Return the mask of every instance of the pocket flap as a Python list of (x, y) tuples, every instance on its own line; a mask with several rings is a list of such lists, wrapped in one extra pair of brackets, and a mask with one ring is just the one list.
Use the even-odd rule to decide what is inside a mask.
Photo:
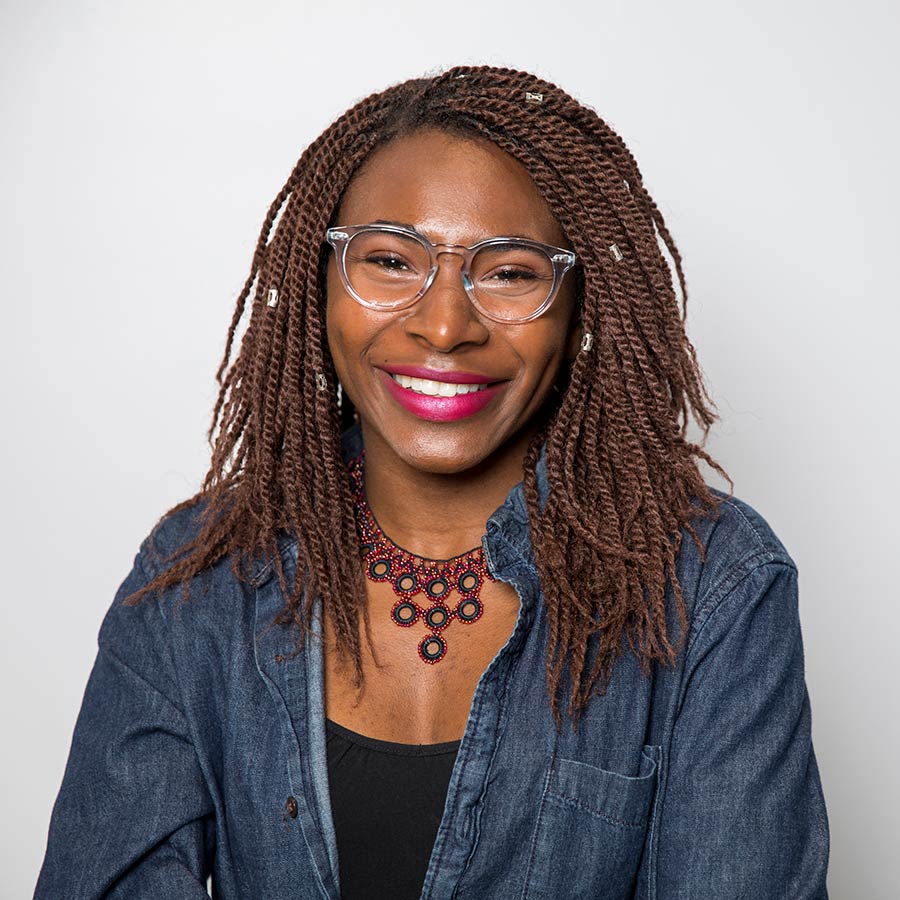
[[(646, 744), (640, 753), (637, 767), (616, 765), (626, 771), (615, 771), (564, 757), (555, 757), (548, 787), (548, 794), (598, 815), (608, 818), (621, 825), (640, 825), (645, 823), (656, 783), (658, 747)], [(624, 757), (609, 749), (600, 757), (612, 764)]]

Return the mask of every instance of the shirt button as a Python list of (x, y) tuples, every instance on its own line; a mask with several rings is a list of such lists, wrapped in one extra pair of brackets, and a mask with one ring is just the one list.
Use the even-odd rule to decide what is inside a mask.
[(288, 796), (285, 804), (285, 808), (288, 814), (292, 818), (296, 818), (298, 814), (298, 805), (296, 799), (292, 796)]

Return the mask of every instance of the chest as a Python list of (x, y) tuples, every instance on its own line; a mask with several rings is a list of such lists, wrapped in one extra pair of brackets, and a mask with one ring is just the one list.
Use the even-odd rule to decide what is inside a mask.
[(352, 662), (339, 657), (330, 616), (323, 616), (324, 681), (326, 716), (346, 728), (382, 740), (406, 743), (437, 743), (458, 740), (464, 733), (476, 686), (484, 671), (512, 633), (520, 606), (515, 589), (503, 582), (487, 582), (481, 587), (482, 614), (476, 621), (467, 623), (454, 619), (439, 632), (446, 645), (446, 653), (437, 663), (424, 663), (418, 652), (419, 642), (431, 632), (421, 620), (406, 628), (395, 624), (390, 614), (397, 598), (386, 583), (367, 583), (366, 603), (369, 611), (369, 637), (361, 619), (356, 623), (362, 654), (364, 681), (359, 691), (354, 687)]

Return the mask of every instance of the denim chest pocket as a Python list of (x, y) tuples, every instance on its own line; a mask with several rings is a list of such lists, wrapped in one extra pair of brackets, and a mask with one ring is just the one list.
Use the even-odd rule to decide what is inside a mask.
[(658, 785), (658, 760), (662, 748), (646, 744), (634, 760), (635, 753), (611, 748), (598, 752), (602, 767), (555, 755), (551, 758), (533, 838), (523, 900), (583, 898), (618, 900), (632, 897), (635, 880), (652, 816), (652, 808)]

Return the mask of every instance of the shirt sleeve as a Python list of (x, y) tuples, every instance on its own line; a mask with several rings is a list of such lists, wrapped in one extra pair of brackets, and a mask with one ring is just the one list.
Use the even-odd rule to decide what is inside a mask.
[(798, 608), (798, 575), (795, 566), (778, 561), (759, 564), (704, 604), (695, 623), (698, 630), (688, 649), (678, 715), (674, 725), (656, 834), (656, 863), (648, 896), (661, 900), (739, 900), (825, 900), (829, 837), (825, 805), (811, 737), (811, 708), (804, 675), (804, 658)]
[(142, 564), (146, 541), (132, 571), (122, 584), (100, 630), (99, 647), (80, 710), (61, 787), (52, 811), (46, 851), (35, 892), (35, 899), (153, 898), (208, 899), (206, 884), (214, 851), (213, 805), (205, 783), (184, 712), (179, 705), (176, 680), (166, 644), (163, 618), (155, 597), (147, 596), (135, 607), (123, 607), (120, 600), (149, 581)]

